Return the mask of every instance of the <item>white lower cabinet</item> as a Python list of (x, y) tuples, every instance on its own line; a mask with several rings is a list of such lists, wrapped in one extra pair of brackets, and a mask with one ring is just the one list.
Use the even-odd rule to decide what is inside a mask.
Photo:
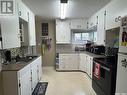
[(79, 56), (79, 70), (86, 72), (92, 79), (92, 75), (93, 63), (93, 57), (89, 55), (84, 53), (80, 53)]
[(88, 57), (88, 63), (87, 61), (88, 66), (87, 71), (88, 71), (88, 75), (92, 78), (92, 74), (93, 62), (93, 57), (89, 56)]
[(42, 74), (42, 61), (40, 56), (39, 58), (38, 58), (31, 63), (31, 82), (32, 86), (31, 84), (32, 88), (31, 87), (32, 91), (34, 90), (38, 82), (39, 81), (40, 81)]
[[(19, 95), (31, 95), (31, 75), (30, 66), (29, 65), (27, 66), (23, 69), (19, 71), (18, 72), (18, 81), (19, 83), (18, 82), (19, 86), (18, 89), (19, 87)], [(4, 94), (7, 95), (9, 94)], [(10, 93), (10, 95), (11, 95), (11, 94)]]
[(69, 54), (59, 54), (59, 70), (78, 70), (79, 66), (78, 58), (78, 54), (74, 54), (76, 53), (72, 54), (68, 53)]
[(59, 54), (59, 70), (78, 70), (86, 72), (89, 76), (91, 78), (92, 78), (92, 74), (93, 64), (93, 57), (87, 54), (83, 53), (78, 53), (80, 54), (76, 53), (61, 53), (63, 54)]
[(42, 58), (40, 57), (36, 60), (38, 63), (38, 80), (40, 81), (42, 78)]
[[(31, 95), (33, 91), (40, 79), (42, 75), (42, 67), (40, 67), (42, 63), (41, 64), (42, 60), (41, 57), (39, 57), (32, 62), (26, 66), (21, 69), (17, 71), (18, 70), (13, 70), (7, 71), (9, 70), (5, 71), (2, 71), (2, 82), (0, 83), (4, 83), (2, 85), (3, 90), (3, 94), (1, 95)], [(17, 67), (18, 69), (18, 65), (17, 63)], [(20, 63), (19, 66), (21, 66)], [(24, 65), (26, 64), (21, 64)]]
[(79, 54), (79, 70), (86, 72), (86, 54)]
[(31, 87), (32, 91), (33, 91), (36, 86), (36, 85), (38, 82), (38, 71), (37, 73), (38, 69), (37, 65), (36, 60), (32, 62), (31, 65), (31, 82), (32, 86), (31, 84), (32, 89)]

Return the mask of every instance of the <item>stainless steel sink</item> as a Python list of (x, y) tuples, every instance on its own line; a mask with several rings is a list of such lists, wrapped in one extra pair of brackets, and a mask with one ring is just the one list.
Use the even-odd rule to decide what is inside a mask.
[(19, 62), (28, 62), (34, 59), (35, 58), (39, 57), (37, 56), (25, 56), (27, 57), (23, 57), (16, 60), (17, 64)]

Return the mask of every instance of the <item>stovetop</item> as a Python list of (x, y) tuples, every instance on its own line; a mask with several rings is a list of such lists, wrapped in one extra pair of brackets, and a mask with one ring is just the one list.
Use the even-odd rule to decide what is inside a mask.
[(110, 67), (115, 67), (117, 64), (117, 56), (109, 56), (111, 57), (99, 58), (94, 58), (94, 62), (95, 61), (105, 66)]

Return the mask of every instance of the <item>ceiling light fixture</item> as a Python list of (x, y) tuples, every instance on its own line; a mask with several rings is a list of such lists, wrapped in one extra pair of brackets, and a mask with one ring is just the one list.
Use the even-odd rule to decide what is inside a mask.
[(61, 0), (61, 4), (60, 2), (61, 6), (60, 4), (61, 10), (60, 8), (61, 15), (61, 19), (65, 19), (66, 15), (67, 7), (68, 0)]

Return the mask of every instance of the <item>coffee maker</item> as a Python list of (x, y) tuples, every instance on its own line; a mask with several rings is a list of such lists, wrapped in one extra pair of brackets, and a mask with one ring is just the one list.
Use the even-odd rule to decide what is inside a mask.
[(5, 56), (5, 62), (11, 62), (11, 51), (7, 50), (6, 50), (4, 54)]

